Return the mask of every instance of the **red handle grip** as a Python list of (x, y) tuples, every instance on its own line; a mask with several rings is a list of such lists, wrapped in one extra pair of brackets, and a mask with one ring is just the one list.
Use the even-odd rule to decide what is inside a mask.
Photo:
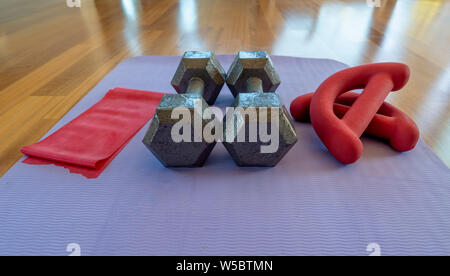
[[(347, 164), (352, 163), (358, 160), (362, 154), (363, 146), (359, 138), (367, 128), (377, 112), (383, 104), (385, 99), (390, 92), (401, 89), (408, 81), (410, 72), (408, 66), (400, 63), (378, 63), (350, 68), (339, 72), (333, 75), (323, 82), (317, 90), (311, 100), (310, 107), (310, 116), (313, 127), (321, 140), (335, 158), (341, 162)], [(345, 113), (341, 119), (335, 115), (333, 106), (338, 96), (348, 91), (365, 88), (364, 90), (354, 101), (352, 105)]]
[[(371, 121), (364, 133), (368, 135), (388, 140), (393, 148), (399, 152), (403, 152), (411, 150), (416, 146), (420, 135), (419, 130), (415, 122), (404, 113), (391, 104), (384, 102), (381, 107)], [(290, 107), (291, 114), (295, 120), (302, 122), (310, 122), (310, 104), (314, 93), (310, 93), (296, 98), (292, 103)], [(351, 92), (346, 92), (338, 97), (333, 107), (334, 112), (338, 118), (342, 118), (346, 114), (350, 107), (360, 95), (359, 93)]]

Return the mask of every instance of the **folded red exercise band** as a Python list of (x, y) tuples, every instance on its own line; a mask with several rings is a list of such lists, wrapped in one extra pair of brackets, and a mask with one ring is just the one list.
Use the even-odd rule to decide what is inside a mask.
[(152, 92), (120, 88), (116, 88), (107, 93), (104, 98), (73, 120), (43, 140), (33, 145), (22, 147), (21, 152), (29, 156), (24, 162), (28, 164), (53, 164), (67, 168), (72, 172), (81, 174), (88, 178), (96, 178), (135, 135), (152, 117), (164, 93)]

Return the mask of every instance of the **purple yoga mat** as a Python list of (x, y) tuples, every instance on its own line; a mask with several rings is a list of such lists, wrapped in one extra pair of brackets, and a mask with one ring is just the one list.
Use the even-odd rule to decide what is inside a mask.
[[(371, 242), (380, 245), (382, 255), (450, 255), (450, 171), (421, 140), (412, 152), (399, 154), (380, 141), (364, 138), (364, 153), (362, 159), (354, 165), (342, 166), (323, 147), (309, 124), (294, 123), (300, 140), (276, 168), (238, 168), (222, 145), (218, 144), (204, 167), (196, 169), (167, 169), (140, 143), (149, 125), (143, 128), (98, 179), (87, 179), (56, 166), (34, 166), (18, 163), (0, 179), (0, 255), (69, 255), (66, 249), (69, 243), (78, 243), (82, 255), (265, 255), (370, 255), (366, 248)], [(170, 79), (179, 61), (179, 57), (136, 57), (121, 63), (66, 115), (50, 132), (55, 131), (102, 98), (109, 89), (117, 87), (171, 92)], [(325, 78), (348, 66), (335, 61), (274, 56), (273, 60), (283, 80), (278, 92), (286, 106), (299, 94), (314, 91)], [(217, 101), (218, 106), (232, 105), (233, 97), (225, 86)], [(228, 69), (233, 56), (218, 56), (224, 67)]]

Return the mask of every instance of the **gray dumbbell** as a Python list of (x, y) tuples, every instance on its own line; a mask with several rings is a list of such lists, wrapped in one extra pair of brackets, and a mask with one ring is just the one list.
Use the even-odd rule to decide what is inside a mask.
[[(202, 136), (200, 142), (195, 142), (194, 137), (194, 121), (192, 118), (191, 129), (191, 142), (175, 142), (171, 134), (172, 128), (180, 119), (172, 119), (172, 112), (177, 108), (183, 107), (188, 109), (193, 119), (196, 116), (200, 116), (203, 126), (207, 124), (210, 120), (203, 119), (203, 111), (208, 107), (208, 103), (213, 104), (225, 82), (226, 73), (214, 55), (211, 51), (196, 52), (185, 52), (172, 81), (172, 85), (179, 94), (164, 95), (156, 111), (149, 129), (144, 137), (143, 142), (148, 149), (153, 153), (164, 166), (169, 167), (197, 167), (202, 166), (215, 146), (215, 142), (209, 143), (205, 141)], [(201, 101), (201, 110), (195, 109), (195, 103)]]
[[(284, 105), (280, 101), (279, 97), (274, 93), (280, 84), (280, 79), (268, 54), (264, 51), (251, 52), (241, 51), (236, 57), (228, 72), (227, 84), (232, 93), (236, 98), (233, 104), (233, 108), (242, 108), (243, 111), (249, 108), (256, 110), (257, 116), (257, 120), (259, 120), (261, 112), (267, 112), (267, 116), (262, 121), (256, 121), (244, 112), (234, 112), (234, 119), (231, 121), (223, 119), (224, 131), (224, 145), (236, 163), (240, 166), (259, 166), (266, 167), (275, 166), (293, 146), (297, 141), (297, 136), (290, 116)], [(268, 130), (270, 131), (272, 124), (276, 124), (277, 133), (279, 140), (278, 146), (273, 152), (267, 153), (261, 151), (261, 146), (268, 146), (268, 141), (262, 142), (259, 136), (256, 141), (251, 141), (249, 136), (250, 124), (256, 124), (258, 133), (262, 123), (266, 124)], [(239, 142), (238, 137), (241, 131), (245, 131), (245, 141)], [(274, 116), (278, 113), (275, 121), (272, 121), (272, 111)], [(230, 122), (234, 123), (227, 127)]]

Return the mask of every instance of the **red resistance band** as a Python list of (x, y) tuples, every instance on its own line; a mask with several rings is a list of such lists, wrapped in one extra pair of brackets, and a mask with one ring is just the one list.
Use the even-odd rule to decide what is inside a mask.
[(73, 120), (43, 140), (33, 145), (22, 147), (21, 152), (29, 156), (23, 162), (28, 164), (41, 165), (52, 164), (67, 168), (73, 173), (81, 174), (88, 178), (97, 178), (109, 164), (121, 151), (143, 126), (152, 118), (161, 99), (164, 94), (160, 93), (120, 88), (116, 88), (110, 91), (97, 103)]

